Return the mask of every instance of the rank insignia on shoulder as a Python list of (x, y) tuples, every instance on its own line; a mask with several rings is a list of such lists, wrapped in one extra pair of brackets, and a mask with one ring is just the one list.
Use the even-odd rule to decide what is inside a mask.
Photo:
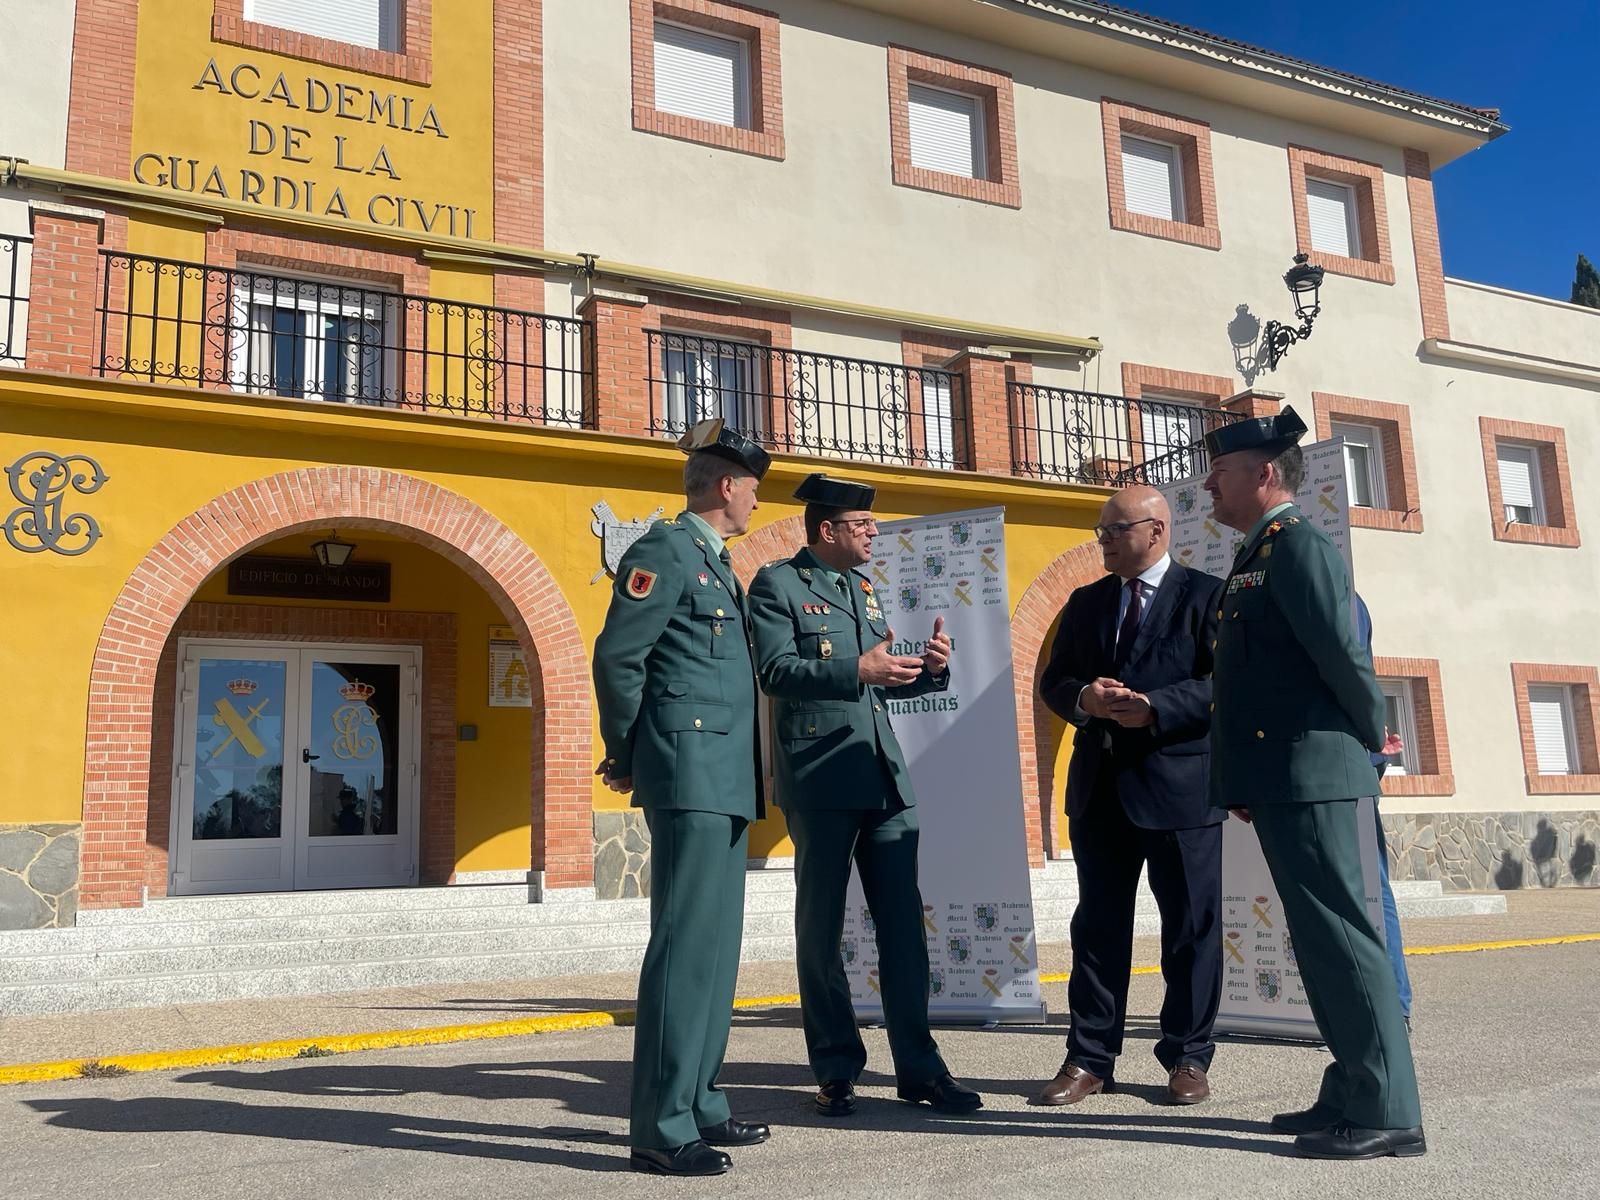
[(812, 569), (807, 567), (802, 567), (797, 569), (797, 572), (802, 579), (810, 581), (812, 577)]
[(628, 596), (636, 600), (643, 600), (651, 594), (658, 577), (656, 573), (640, 567), (635, 567), (628, 576), (625, 589)]
[(1283, 527), (1283, 523), (1274, 519), (1266, 528), (1265, 533), (1270, 536), (1280, 532)]

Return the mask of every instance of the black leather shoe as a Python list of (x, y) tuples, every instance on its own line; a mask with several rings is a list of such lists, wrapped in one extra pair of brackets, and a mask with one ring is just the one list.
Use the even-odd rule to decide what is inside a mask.
[(823, 1082), (814, 1099), (814, 1106), (819, 1114), (830, 1117), (845, 1117), (853, 1114), (856, 1107), (856, 1094), (853, 1084), (850, 1080), (840, 1079)]
[(1422, 1125), (1401, 1129), (1368, 1129), (1342, 1122), (1327, 1132), (1301, 1134), (1295, 1141), (1295, 1150), (1302, 1156), (1319, 1159), (1365, 1160), (1389, 1156), (1402, 1157), (1422, 1156), (1427, 1152)]
[(761, 1123), (748, 1123), (730, 1118), (716, 1125), (697, 1129), (703, 1141), (711, 1146), (750, 1146), (766, 1142), (770, 1137), (770, 1127)]
[(1306, 1110), (1280, 1113), (1271, 1117), (1270, 1128), (1277, 1132), (1289, 1134), (1311, 1134), (1327, 1132), (1339, 1123), (1341, 1114), (1331, 1107), (1319, 1103)]
[(922, 1083), (900, 1085), (896, 1091), (900, 1099), (913, 1103), (927, 1102), (937, 1111), (954, 1114), (967, 1114), (984, 1106), (981, 1096), (975, 1091), (957, 1083), (950, 1074), (946, 1073), (936, 1078)]
[(635, 1148), (630, 1153), (630, 1168), (637, 1172), (681, 1176), (710, 1176), (724, 1174), (732, 1167), (732, 1160), (728, 1155), (709, 1146), (702, 1140), (667, 1150)]

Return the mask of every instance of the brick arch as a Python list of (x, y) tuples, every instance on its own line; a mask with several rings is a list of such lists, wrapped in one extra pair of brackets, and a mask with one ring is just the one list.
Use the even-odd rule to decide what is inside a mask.
[(1012, 647), (1021, 770), (1026, 798), (1031, 788), (1034, 802), (1025, 804), (1031, 864), (1039, 865), (1046, 850), (1055, 851), (1060, 845), (1053, 802), (1053, 754), (1039, 752), (1048, 748), (1051, 713), (1039, 698), (1039, 681), (1047, 661), (1046, 638), (1072, 591), (1106, 574), (1097, 543), (1090, 540), (1060, 555), (1035, 579), (1016, 606), (1012, 620)]
[(532, 863), (548, 887), (587, 886), (592, 882), (591, 703), (587, 653), (571, 610), (550, 572), (519, 537), (496, 518), (466, 498), (413, 476), (371, 468), (325, 467), (283, 473), (254, 481), (218, 497), (174, 526), (136, 567), (114, 603), (100, 634), (91, 671), (85, 765), (81, 902), (86, 909), (140, 904), (148, 803), (154, 685), (159, 657), (196, 588), (225, 562), (252, 547), (292, 533), (337, 523), (341, 530), (378, 529), (401, 535), (449, 559), (485, 588), (518, 632), (545, 690), (544, 737), (533, 746)]
[(804, 519), (800, 513), (780, 519), (738, 540), (730, 550), (733, 568), (741, 583), (748, 586), (757, 570), (767, 563), (779, 558), (787, 559), (793, 556), (805, 541)]

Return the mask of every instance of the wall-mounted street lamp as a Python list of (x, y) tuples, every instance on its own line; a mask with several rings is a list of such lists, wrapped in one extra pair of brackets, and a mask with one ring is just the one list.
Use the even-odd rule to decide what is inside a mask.
[(329, 573), (336, 574), (346, 565), (357, 545), (339, 539), (336, 529), (330, 536), (313, 544), (313, 549), (320, 565)]
[(1271, 319), (1262, 330), (1259, 320), (1244, 305), (1238, 306), (1234, 320), (1228, 325), (1228, 334), (1233, 348), (1236, 366), (1249, 382), (1260, 372), (1274, 370), (1281, 359), (1295, 342), (1309, 338), (1314, 320), (1320, 313), (1320, 289), (1324, 275), (1324, 268), (1309, 263), (1306, 254), (1295, 254), (1293, 266), (1283, 276), (1294, 303), (1298, 328)]

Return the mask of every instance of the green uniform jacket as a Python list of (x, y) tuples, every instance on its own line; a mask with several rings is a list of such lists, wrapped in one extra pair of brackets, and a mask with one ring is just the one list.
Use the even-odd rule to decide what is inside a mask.
[(777, 700), (774, 713), (776, 741), (775, 801), (784, 810), (881, 809), (916, 803), (909, 771), (890, 721), (887, 703), (949, 688), (949, 670), (892, 689), (860, 683), (858, 657), (885, 639), (889, 628), (865, 576), (853, 570), (847, 576), (855, 608), (840, 592), (827, 568), (806, 548), (791, 559), (762, 568), (749, 590), (761, 687)]
[(605, 625), (595, 644), (593, 669), (601, 731), (611, 776), (632, 778), (634, 807), (704, 811), (755, 820), (763, 814), (756, 714), (757, 691), (743, 593), (731, 571), (690, 526), (676, 521), (658, 521), (621, 558)]
[(1249, 807), (1279, 803), (1306, 803), (1377, 795), (1378, 781), (1369, 754), (1382, 748), (1386, 708), (1370, 662), (1353, 630), (1348, 571), (1333, 542), (1291, 505), (1258, 523), (1242, 546), (1221, 596), (1214, 664), (1210, 802), (1216, 807)]

